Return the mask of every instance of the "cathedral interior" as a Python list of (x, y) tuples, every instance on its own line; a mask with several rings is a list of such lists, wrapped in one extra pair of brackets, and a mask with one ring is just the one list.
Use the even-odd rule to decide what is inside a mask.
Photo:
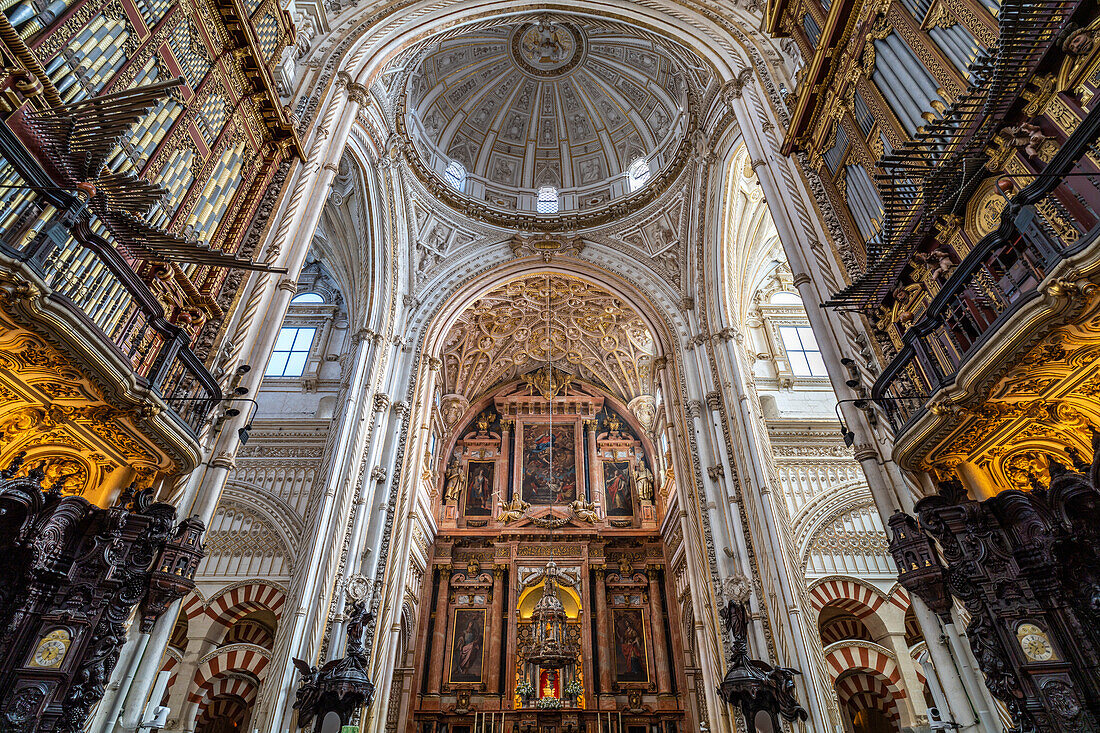
[(0, 0), (0, 733), (781, 733), (1100, 733), (1100, 103), (1100, 8), (1077, 0), (552, 0), (530, 5), (486, 0)]

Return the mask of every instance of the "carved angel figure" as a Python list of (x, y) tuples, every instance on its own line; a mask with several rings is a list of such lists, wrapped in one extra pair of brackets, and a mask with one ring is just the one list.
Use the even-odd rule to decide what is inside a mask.
[(507, 502), (500, 502), (500, 513), (496, 519), (501, 522), (506, 524), (521, 519), (526, 513), (530, 505), (517, 495)]
[(1037, 156), (1042, 145), (1048, 138), (1037, 124), (1025, 122), (1015, 126), (1006, 128), (1006, 132), (1011, 136), (1012, 145), (1017, 148), (1023, 148), (1025, 153), (1031, 156)]
[(599, 518), (595, 510), (594, 503), (586, 501), (582, 498), (578, 498), (569, 505), (574, 516), (584, 522), (593, 523), (597, 522)]

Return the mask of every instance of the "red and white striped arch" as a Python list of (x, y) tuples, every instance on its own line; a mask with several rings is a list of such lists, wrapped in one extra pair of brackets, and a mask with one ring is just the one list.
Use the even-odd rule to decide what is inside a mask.
[(166, 652), (160, 671), (163, 672), (170, 672), (163, 699), (158, 704), (166, 704), (171, 690), (177, 679), (180, 665), (180, 658), (176, 656), (174, 649), (169, 648)]
[(188, 607), (188, 620), (192, 619), (204, 613), (213, 621), (227, 627), (249, 613), (260, 610), (270, 610), (278, 619), (281, 614), (281, 609), (285, 601), (285, 592), (277, 585), (263, 581), (250, 581), (237, 585), (231, 586), (212, 598), (201, 608), (193, 606)]
[(834, 619), (823, 625), (821, 629), (821, 640), (824, 647), (840, 641), (851, 639), (857, 639), (867, 641), (873, 641), (870, 632), (862, 621), (850, 615), (846, 615)]
[(892, 657), (875, 648), (863, 645), (850, 645), (830, 648), (825, 656), (826, 666), (834, 683), (845, 673), (857, 671), (879, 676), (883, 679), (894, 698), (900, 700), (906, 697), (901, 671)]
[(812, 608), (818, 614), (828, 605), (834, 605), (850, 612), (861, 619), (874, 613), (886, 602), (886, 597), (876, 589), (852, 579), (842, 578), (826, 578), (811, 586), (809, 593)]
[(892, 604), (903, 611), (907, 611), (911, 605), (910, 597), (906, 589), (897, 583), (890, 591), (888, 595), (888, 602)]
[(249, 704), (236, 696), (224, 695), (210, 700), (201, 706), (196, 719), (196, 733), (205, 733), (206, 726), (220, 718), (231, 720), (237, 728), (243, 723), (248, 710)]
[(220, 696), (231, 695), (239, 698), (249, 705), (255, 700), (259, 687), (252, 680), (240, 677), (233, 677), (221, 676), (210, 681), (207, 694), (204, 700), (200, 705), (200, 711), (212, 701)]
[(189, 701), (198, 703), (209, 696), (209, 690), (225, 671), (248, 672), (262, 682), (269, 662), (268, 653), (264, 649), (250, 645), (238, 645), (240, 646), (227, 647), (201, 664), (194, 677), (188, 697)]
[(879, 676), (871, 673), (859, 671), (844, 676), (834, 684), (839, 699), (853, 714), (866, 709), (880, 710), (892, 724), (897, 726), (900, 719), (900, 712), (898, 703), (885, 680)]

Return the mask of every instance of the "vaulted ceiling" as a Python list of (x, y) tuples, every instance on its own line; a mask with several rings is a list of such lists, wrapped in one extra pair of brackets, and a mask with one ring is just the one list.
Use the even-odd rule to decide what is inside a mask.
[(424, 53), (410, 76), (405, 94), (403, 125), (424, 168), (446, 181), (446, 167), (457, 160), (468, 173), (461, 192), (500, 211), (537, 213), (537, 189), (546, 186), (558, 189), (560, 212), (594, 210), (634, 193), (627, 172), (633, 162), (643, 160), (650, 182), (678, 162), (690, 123), (689, 85), (693, 75), (684, 71), (683, 50), (673, 49), (635, 29), (531, 14), (525, 21), (477, 28), (441, 40)]
[(656, 346), (652, 335), (636, 311), (616, 295), (579, 278), (560, 275), (538, 274), (507, 282), (474, 301), (453, 324), (447, 336), (442, 357), (442, 387), (445, 394), (459, 394), (472, 401), (496, 385), (546, 364), (548, 357), (555, 367), (602, 386), (626, 402), (641, 394), (652, 394), (652, 375)]

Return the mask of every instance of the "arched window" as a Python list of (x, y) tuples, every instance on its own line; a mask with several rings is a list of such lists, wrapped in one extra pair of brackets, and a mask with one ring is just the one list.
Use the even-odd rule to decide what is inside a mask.
[(292, 299), (291, 303), (298, 304), (319, 304), (324, 302), (324, 298), (320, 294), (313, 292), (306, 292), (297, 295)]
[(799, 295), (796, 293), (788, 291), (778, 291), (771, 296), (769, 302), (776, 305), (802, 305), (803, 303)]
[(452, 160), (448, 164), (445, 170), (444, 175), (445, 180), (451, 187), (460, 192), (464, 192), (467, 176), (467, 172), (462, 163), (456, 160)]
[(633, 192), (638, 190), (647, 183), (651, 175), (649, 164), (644, 158), (637, 158), (631, 164), (628, 169), (629, 191)]
[(558, 197), (558, 191), (555, 187), (549, 186), (539, 187), (536, 205), (537, 214), (555, 214), (559, 212), (560, 204)]

